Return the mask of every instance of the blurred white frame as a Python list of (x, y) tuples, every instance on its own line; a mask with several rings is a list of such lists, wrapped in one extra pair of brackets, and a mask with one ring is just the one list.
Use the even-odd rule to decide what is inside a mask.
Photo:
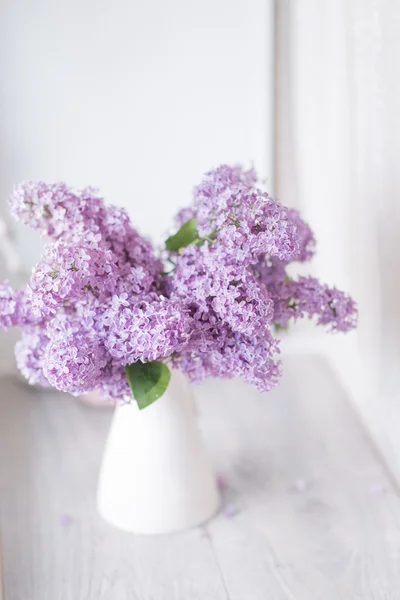
[(316, 275), (352, 293), (359, 305), (359, 325), (357, 333), (346, 337), (326, 337), (316, 329), (302, 329), (302, 336), (288, 335), (288, 345), (302, 352), (306, 347), (326, 353), (349, 392), (353, 402), (379, 443), (390, 465), (400, 474), (400, 448), (398, 432), (400, 428), (399, 388), (400, 384), (400, 271), (398, 265), (400, 250), (400, 171), (398, 163), (400, 152), (400, 79), (397, 75), (400, 52), (400, 4), (395, 0), (343, 0), (321, 2), (317, 0), (276, 0), (277, 71), (276, 192), (286, 201), (299, 207), (317, 233), (318, 253), (314, 266)]

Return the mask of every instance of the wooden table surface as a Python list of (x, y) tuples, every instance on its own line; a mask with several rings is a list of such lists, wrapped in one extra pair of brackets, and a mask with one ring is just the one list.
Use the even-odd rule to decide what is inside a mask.
[(379, 600), (400, 599), (400, 502), (397, 485), (327, 364), (317, 356), (287, 357), (282, 385), (268, 395), (259, 395), (239, 381), (208, 382), (197, 388), (201, 427), (224, 489), (222, 512), (204, 527), (171, 536), (145, 537), (122, 533), (102, 522), (95, 512), (96, 477), (111, 416), (110, 409), (92, 409), (65, 395), (30, 389), (11, 379), (0, 380), (0, 520), (5, 600)]

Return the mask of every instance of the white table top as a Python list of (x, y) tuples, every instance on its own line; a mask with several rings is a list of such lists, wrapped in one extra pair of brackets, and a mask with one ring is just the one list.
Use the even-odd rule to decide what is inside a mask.
[(6, 600), (287, 600), (394, 599), (400, 598), (400, 502), (395, 485), (380, 456), (326, 364), (319, 357), (287, 357), (282, 386), (268, 395), (259, 395), (240, 382), (209, 382), (197, 388), (201, 425), (218, 473), (224, 485), (224, 505), (219, 515), (204, 527), (171, 536), (147, 537), (121, 533), (102, 522), (95, 512), (96, 477), (111, 415), (110, 409), (92, 409), (65, 395), (30, 389), (8, 378), (0, 381), (0, 523)]

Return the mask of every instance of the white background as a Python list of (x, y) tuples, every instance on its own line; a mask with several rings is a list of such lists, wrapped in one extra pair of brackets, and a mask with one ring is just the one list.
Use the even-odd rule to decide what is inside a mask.
[[(90, 184), (99, 188), (108, 202), (127, 207), (135, 225), (142, 233), (159, 241), (170, 226), (174, 211), (190, 201), (191, 190), (204, 171), (223, 162), (252, 161), (272, 186), (272, 105), (273, 35), (272, 0), (205, 0), (201, 2), (178, 0), (141, 2), (128, 0), (100, 1), (3, 0), (0, 9), (0, 95), (0, 215), (6, 216), (8, 195), (14, 183), (26, 179), (53, 181), (63, 180), (77, 187)], [(19, 250), (28, 266), (38, 257), (41, 246), (36, 234), (17, 227)], [(3, 365), (12, 361), (11, 354), (3, 349)]]
[(193, 186), (205, 170), (222, 162), (254, 161), (264, 176), (271, 176), (271, 73), (272, 63), (271, 10), (264, 0), (243, 1), (211, 0), (192, 2), (180, 0), (142, 2), (123, 0), (111, 2), (89, 0), (64, 2), (17, 0), (3, 0), (1, 20), (1, 88), (1, 130), (3, 154), (1, 196), (4, 200), (13, 182), (23, 179), (65, 180), (76, 186), (97, 185), (109, 201), (128, 207), (137, 226), (145, 233), (160, 235), (167, 228), (174, 210), (188, 201)]

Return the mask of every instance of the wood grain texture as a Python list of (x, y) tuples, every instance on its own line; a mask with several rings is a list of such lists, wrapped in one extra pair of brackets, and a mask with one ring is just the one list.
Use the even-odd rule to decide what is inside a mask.
[(71, 398), (48, 392), (38, 393), (5, 379), (0, 383), (0, 507), (6, 600), (331, 600), (351, 599), (398, 600), (400, 587), (400, 502), (388, 474), (327, 365), (319, 358), (298, 356), (286, 359), (285, 376), (281, 387), (268, 395), (259, 395), (240, 382), (209, 382), (198, 388), (200, 423), (224, 486), (224, 508), (207, 527), (172, 536), (144, 537), (121, 533), (102, 523), (95, 513), (96, 480), (103, 445), (111, 416), (111, 411), (87, 408)]
[(92, 409), (67, 396), (47, 392), (39, 394), (4, 380), (1, 387), (0, 416), (0, 499), (3, 536), (6, 600), (182, 600), (207, 598), (226, 600), (227, 596), (217, 567), (210, 541), (201, 529), (174, 536), (153, 538), (124, 534), (103, 523), (96, 514), (95, 501), (96, 482), (102, 449), (111, 417), (110, 410)]
[[(281, 388), (261, 399), (247, 393), (246, 386), (234, 381), (217, 399), (216, 386), (209, 387), (209, 395), (204, 397), (214, 408), (215, 428), (220, 427), (218, 446), (219, 468), (227, 482), (231, 503), (237, 503), (240, 512), (228, 521), (221, 516), (208, 526), (230, 596), (234, 600), (294, 599), (298, 600), (381, 599), (398, 599), (400, 587), (400, 503), (387, 472), (383, 467), (341, 389), (322, 360), (297, 356), (286, 361), (285, 375)], [(228, 424), (223, 428), (230, 397), (242, 398), (241, 404), (234, 401)], [(208, 436), (209, 443), (215, 443), (215, 436)]]

